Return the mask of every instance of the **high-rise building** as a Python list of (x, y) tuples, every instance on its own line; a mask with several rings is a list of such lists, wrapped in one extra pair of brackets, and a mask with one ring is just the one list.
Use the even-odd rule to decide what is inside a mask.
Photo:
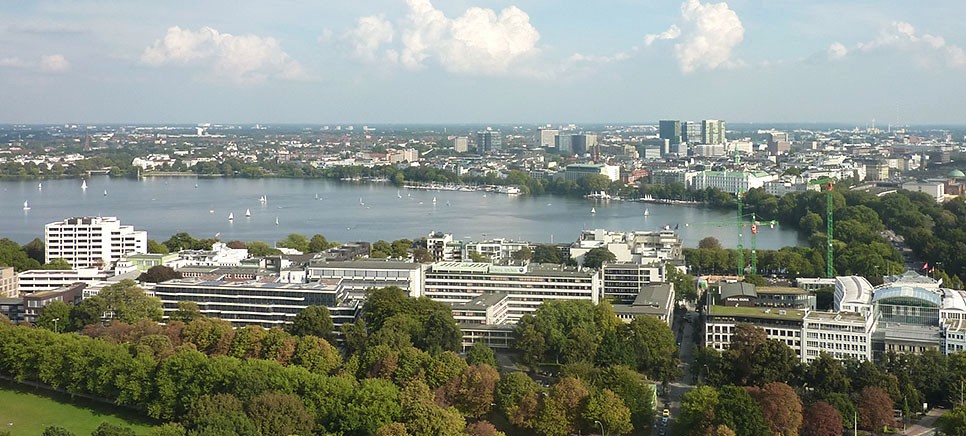
[(456, 137), (454, 140), (454, 150), (459, 153), (463, 153), (468, 151), (468, 137)]
[(711, 119), (713, 120), (703, 120), (701, 125), (702, 129), (702, 143), (707, 144), (725, 144), (725, 125), (724, 121)]
[(489, 129), (483, 131), (477, 132), (477, 153), (482, 154), (493, 151), (499, 151), (502, 147), (502, 138), (500, 132)]
[(594, 150), (598, 143), (596, 134), (586, 134), (582, 133), (578, 134), (572, 135), (571, 141), (573, 153), (582, 155)]
[(10, 298), (18, 296), (19, 292), (19, 279), (13, 267), (0, 267), (0, 298)]
[(147, 233), (143, 231), (136, 231), (133, 226), (122, 225), (116, 217), (73, 217), (62, 221), (46, 224), (45, 229), (45, 262), (58, 258), (64, 259), (75, 268), (83, 268), (100, 265), (107, 265), (120, 259), (128, 253), (147, 253)]
[(691, 144), (703, 142), (702, 131), (702, 123), (691, 121), (682, 121), (681, 126), (682, 142)]
[(659, 123), (659, 137), (668, 141), (670, 145), (675, 146), (682, 142), (682, 126), (680, 121), (676, 120), (661, 120)]
[(570, 154), (573, 152), (572, 141), (572, 136), (568, 134), (561, 135), (559, 134), (555, 136), (555, 147), (560, 154)]
[(559, 133), (559, 129), (541, 128), (539, 131), (539, 135), (538, 146), (544, 148), (550, 148), (555, 147), (555, 138)]

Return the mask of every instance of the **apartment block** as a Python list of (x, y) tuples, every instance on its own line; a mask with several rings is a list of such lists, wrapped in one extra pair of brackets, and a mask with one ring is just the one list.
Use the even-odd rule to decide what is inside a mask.
[(63, 258), (75, 268), (83, 268), (108, 265), (131, 253), (147, 253), (147, 233), (143, 231), (136, 231), (133, 226), (122, 225), (117, 217), (73, 217), (58, 222), (50, 223), (45, 226), (45, 262), (55, 258)]

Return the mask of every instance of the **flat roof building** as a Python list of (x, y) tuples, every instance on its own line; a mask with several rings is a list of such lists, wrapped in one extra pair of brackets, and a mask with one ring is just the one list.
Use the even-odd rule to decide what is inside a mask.
[(108, 265), (131, 253), (147, 253), (147, 232), (135, 230), (133, 226), (122, 225), (117, 217), (74, 217), (45, 225), (45, 263), (57, 258), (65, 259), (73, 268), (83, 268)]
[(307, 267), (307, 277), (309, 281), (324, 279), (329, 280), (340, 280), (348, 298), (360, 300), (364, 299), (369, 289), (396, 286), (406, 291), (409, 296), (415, 298), (420, 296), (423, 288), (423, 264), (409, 262), (369, 260), (337, 261), (312, 260)]
[(83, 290), (88, 286), (82, 283), (78, 283), (51, 290), (37, 292), (24, 296), (24, 315), (23, 320), (32, 323), (36, 323), (37, 319), (42, 315), (46, 306), (56, 301), (64, 302), (65, 304), (72, 305), (79, 303), (82, 299)]
[(809, 363), (819, 357), (821, 353), (825, 353), (837, 359), (853, 358), (862, 361), (869, 361), (873, 360), (872, 335), (877, 326), (877, 316), (869, 313), (839, 312), (819, 312), (813, 311), (807, 313), (803, 320), (803, 344), (801, 356), (803, 363)]
[(807, 312), (805, 310), (752, 307), (741, 307), (712, 305), (708, 309), (705, 325), (705, 346), (721, 351), (730, 347), (731, 339), (737, 325), (742, 323), (750, 324), (763, 329), (769, 339), (779, 340), (787, 344), (797, 355), (801, 357), (802, 345), (802, 330), (803, 320)]
[(661, 320), (670, 326), (673, 322), (673, 314), (675, 299), (675, 293), (673, 284), (669, 283), (663, 283), (643, 286), (641, 290), (632, 303), (628, 304), (613, 304), (612, 306), (616, 316), (626, 322), (630, 322), (635, 318), (641, 316), (653, 316)]

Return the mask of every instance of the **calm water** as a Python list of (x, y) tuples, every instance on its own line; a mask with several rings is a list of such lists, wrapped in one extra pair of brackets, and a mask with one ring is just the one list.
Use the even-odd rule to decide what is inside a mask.
[[(686, 246), (694, 247), (701, 238), (712, 234), (728, 247), (736, 246), (735, 226), (723, 224), (733, 220), (733, 213), (692, 206), (663, 205), (613, 201), (603, 202), (577, 198), (545, 196), (509, 196), (495, 193), (409, 190), (381, 184), (358, 184), (316, 179), (243, 179), (150, 178), (139, 181), (102, 176), (88, 180), (88, 190), (81, 190), (81, 180), (0, 181), (0, 235), (24, 243), (43, 234), (44, 224), (69, 217), (88, 215), (118, 216), (122, 222), (148, 232), (149, 238), (162, 241), (177, 232), (185, 231), (198, 238), (219, 236), (223, 240), (262, 240), (270, 243), (292, 233), (309, 234), (321, 233), (331, 240), (343, 241), (418, 238), (434, 230), (452, 233), (457, 239), (509, 238), (543, 242), (563, 242), (575, 240), (582, 229), (603, 228), (623, 231), (660, 229), (666, 224), (677, 226)], [(794, 229), (762, 229), (758, 236), (759, 248), (768, 249), (801, 244)], [(24, 200), (29, 201), (30, 211), (23, 210)], [(750, 234), (746, 234), (745, 246), (750, 248)], [(267, 195), (267, 204), (259, 203), (262, 195)], [(245, 218), (246, 209), (251, 209), (251, 218)], [(234, 222), (227, 220), (229, 213), (234, 213)]]

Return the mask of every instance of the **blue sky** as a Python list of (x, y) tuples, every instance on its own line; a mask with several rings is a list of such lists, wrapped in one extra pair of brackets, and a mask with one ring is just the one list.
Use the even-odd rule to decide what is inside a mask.
[(966, 28), (960, 24), (966, 8), (962, 1), (794, 1), (790, 0), (676, 1), (427, 0), (203, 1), (8, 0), (0, 3), (0, 123), (201, 123), (446, 123), (643, 122), (666, 118), (689, 119), (716, 118), (736, 122), (820, 122), (928, 124), (966, 124)]

